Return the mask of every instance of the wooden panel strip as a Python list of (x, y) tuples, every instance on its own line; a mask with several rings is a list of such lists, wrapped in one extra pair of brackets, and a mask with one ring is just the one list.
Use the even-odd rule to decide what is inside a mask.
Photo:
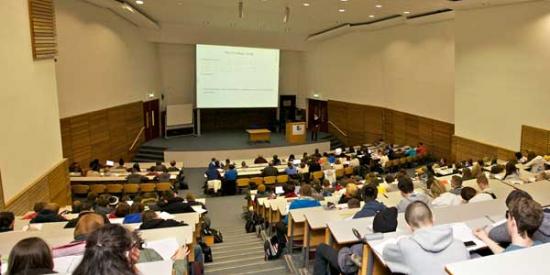
[(57, 53), (55, 11), (53, 0), (28, 0), (31, 37), (33, 57), (37, 60), (54, 58)]

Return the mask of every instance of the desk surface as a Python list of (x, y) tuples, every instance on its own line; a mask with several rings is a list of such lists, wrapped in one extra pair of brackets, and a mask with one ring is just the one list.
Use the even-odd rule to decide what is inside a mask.
[(451, 264), (446, 266), (446, 270), (448, 274), (457, 275), (475, 275), (498, 274), (544, 274), (543, 270), (548, 270), (548, 261), (547, 256), (550, 252), (550, 244), (544, 244), (525, 249), (503, 253)]
[(361, 209), (359, 207), (354, 209), (349, 209), (337, 210), (337, 209), (321, 211), (313, 211), (304, 213), (305, 218), (311, 228), (315, 230), (320, 229), (326, 228), (329, 222), (340, 221), (344, 220), (351, 217)]
[(539, 202), (542, 206), (546, 206), (550, 205), (550, 181), (546, 180), (542, 181), (531, 183), (519, 185), (514, 185), (514, 187), (527, 192), (533, 197), (535, 201)]
[(294, 223), (298, 223), (305, 222), (305, 214), (307, 213), (324, 211), (324, 207), (318, 206), (316, 207), (305, 208), (295, 209), (289, 210), (289, 214)]
[(271, 133), (271, 131), (267, 129), (247, 129), (246, 132), (250, 134), (262, 134)]

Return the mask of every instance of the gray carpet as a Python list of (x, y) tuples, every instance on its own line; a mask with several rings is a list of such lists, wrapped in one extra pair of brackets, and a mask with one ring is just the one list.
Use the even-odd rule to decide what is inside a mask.
[[(143, 145), (148, 146), (163, 147), (172, 150), (194, 150), (225, 150), (236, 149), (257, 148), (276, 147), (290, 145), (286, 142), (284, 133), (271, 133), (271, 143), (256, 143), (252, 144), (248, 143), (248, 134), (243, 130), (237, 130), (239, 131), (207, 132), (198, 137), (194, 136), (189, 136), (177, 137), (169, 139), (160, 138), (154, 139), (143, 144)], [(323, 138), (329, 135), (326, 133), (319, 133), (319, 141), (311, 141), (311, 136), (308, 132), (306, 143), (327, 142)]]

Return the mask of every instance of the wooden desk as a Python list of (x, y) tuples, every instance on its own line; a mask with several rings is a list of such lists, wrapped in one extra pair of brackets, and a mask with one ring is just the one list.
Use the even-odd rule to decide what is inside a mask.
[(246, 131), (249, 135), (249, 142), (270, 142), (270, 133), (272, 132), (267, 129), (247, 129)]
[(528, 193), (532, 196), (534, 200), (538, 202), (543, 206), (549, 206), (550, 204), (550, 181), (546, 180), (542, 181), (531, 183), (519, 185), (513, 185), (513, 187), (517, 188), (524, 191)]
[(455, 275), (475, 275), (498, 274), (542, 274), (548, 269), (547, 256), (550, 252), (550, 244), (544, 244), (525, 249), (503, 253), (451, 264), (447, 265), (445, 269), (448, 274)]
[(317, 207), (303, 208), (297, 209), (293, 209), (288, 211), (287, 237), (289, 238), (289, 242), (288, 251), (292, 253), (294, 246), (294, 240), (304, 240), (305, 222), (305, 213), (312, 211), (323, 211), (324, 209), (320, 206)]

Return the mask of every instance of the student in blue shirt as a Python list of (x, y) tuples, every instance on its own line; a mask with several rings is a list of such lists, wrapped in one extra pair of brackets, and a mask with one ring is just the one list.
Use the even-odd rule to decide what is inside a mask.
[(474, 234), (488, 246), (494, 254), (502, 253), (530, 247), (540, 244), (542, 242), (532, 239), (533, 235), (539, 228), (543, 221), (544, 215), (543, 210), (540, 204), (529, 198), (521, 197), (509, 203), (509, 209), (506, 213), (507, 223), (507, 228), (511, 238), (511, 244), (505, 248), (501, 247), (498, 243), (489, 238), (488, 233), (483, 229), (478, 229), (474, 231)]
[(289, 161), (288, 163), (288, 167), (286, 168), (285, 168), (284, 172), (291, 178), (296, 178), (298, 172), (296, 167), (294, 166), (292, 162)]
[[(290, 203), (289, 208), (289, 210), (296, 209), (314, 207), (319, 206), (321, 205), (319, 201), (315, 200), (312, 196), (312, 190), (313, 192), (311, 185), (307, 184), (303, 184), (300, 189), (300, 194), (299, 199), (294, 200)], [(286, 225), (288, 222), (288, 214), (283, 221)]]
[(367, 185), (362, 189), (363, 197), (365, 203), (361, 210), (353, 216), (354, 219), (375, 216), (379, 212), (386, 208), (384, 204), (376, 200), (377, 198), (378, 190), (376, 186), (372, 185)]
[(224, 174), (224, 180), (222, 188), (222, 193), (225, 195), (232, 195), (236, 194), (236, 182), (238, 175), (238, 173), (236, 169), (234, 164), (229, 164), (229, 168)]

